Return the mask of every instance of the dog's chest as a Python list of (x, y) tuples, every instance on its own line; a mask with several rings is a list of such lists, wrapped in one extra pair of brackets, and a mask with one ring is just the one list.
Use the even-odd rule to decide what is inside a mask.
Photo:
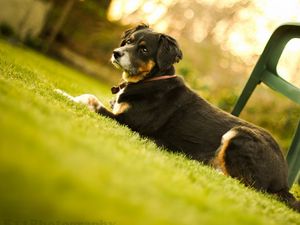
[(120, 102), (120, 97), (124, 92), (126, 88), (127, 87), (123, 88), (117, 93), (117, 94), (115, 102), (113, 106), (113, 114), (118, 115), (122, 113), (123, 113), (129, 109), (130, 105), (126, 102)]

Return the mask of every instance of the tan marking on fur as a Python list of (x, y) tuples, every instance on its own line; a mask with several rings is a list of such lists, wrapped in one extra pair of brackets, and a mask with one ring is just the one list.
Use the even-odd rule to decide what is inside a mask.
[(92, 96), (91, 97), (90, 96), (88, 100), (88, 104), (92, 109), (93, 107), (94, 111), (96, 111), (100, 108), (100, 104), (98, 100), (99, 99), (97, 99)]
[(135, 40), (135, 34), (131, 34), (129, 38), (130, 41), (134, 42)]
[(126, 102), (124, 102), (118, 103), (119, 98), (122, 94), (124, 92), (125, 88), (121, 89), (118, 93), (116, 97), (116, 101), (114, 105), (112, 110), (113, 114), (118, 115), (125, 112), (125, 111), (129, 109), (130, 105)]
[(128, 73), (124, 71), (122, 75), (123, 80), (125, 80), (127, 82), (136, 83), (144, 79), (143, 77), (137, 75), (133, 76), (128, 74)]
[(221, 149), (219, 151), (217, 156), (216, 156), (214, 164), (226, 175), (228, 175), (228, 172), (226, 168), (225, 157), (225, 153), (229, 143), (229, 141), (226, 141), (226, 142), (222, 144)]
[(129, 109), (130, 105), (128, 103), (124, 102), (125, 103), (122, 103), (118, 104), (120, 103), (115, 103), (113, 110), (113, 114), (118, 115), (125, 112), (125, 111)]
[(145, 46), (146, 44), (146, 42), (145, 41), (141, 41), (139, 44), (139, 46)]
[(155, 65), (155, 62), (153, 60), (149, 60), (148, 62), (143, 64), (139, 69), (139, 72), (140, 74), (149, 73)]
[(152, 60), (150, 60), (146, 63), (142, 63), (138, 70), (138, 74), (136, 75), (130, 75), (125, 72), (124, 71), (122, 76), (125, 81), (129, 82), (136, 83), (144, 79), (145, 79), (145, 77), (152, 69), (155, 65), (155, 62)]
[(225, 175), (229, 175), (228, 171), (227, 171), (225, 159), (226, 153), (226, 151), (230, 142), (233, 137), (237, 134), (236, 131), (230, 130), (230, 131), (224, 134), (222, 138), (222, 142), (217, 152), (217, 154), (213, 161), (212, 165), (217, 169), (220, 169), (224, 174)]

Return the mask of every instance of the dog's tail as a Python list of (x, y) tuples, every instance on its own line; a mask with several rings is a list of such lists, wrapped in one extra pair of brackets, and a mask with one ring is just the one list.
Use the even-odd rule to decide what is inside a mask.
[(283, 190), (279, 192), (275, 193), (275, 194), (278, 198), (279, 200), (283, 202), (291, 208), (300, 213), (300, 201), (295, 198), (289, 191), (290, 190), (287, 189)]

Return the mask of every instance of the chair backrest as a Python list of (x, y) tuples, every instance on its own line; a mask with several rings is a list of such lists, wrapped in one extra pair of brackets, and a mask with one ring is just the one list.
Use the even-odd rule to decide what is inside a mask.
[[(270, 38), (251, 75), (245, 87), (232, 112), (232, 114), (238, 116), (244, 107), (252, 93), (258, 84), (262, 82), (274, 90), (281, 93), (296, 103), (300, 105), (300, 88), (297, 87), (280, 77), (277, 71), (277, 65), (281, 55), (286, 45), (291, 39), (296, 38), (300, 38), (300, 23), (288, 23), (280, 26), (275, 30)], [(295, 135), (288, 153), (287, 159), (289, 166), (289, 183), (290, 187), (295, 180), (300, 168), (300, 122), (296, 131)]]

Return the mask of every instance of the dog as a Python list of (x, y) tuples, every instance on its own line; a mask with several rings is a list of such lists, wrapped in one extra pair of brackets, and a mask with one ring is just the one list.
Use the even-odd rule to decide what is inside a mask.
[(143, 136), (153, 140), (157, 145), (173, 152), (180, 152), (190, 158), (211, 166), (225, 174), (239, 180), (245, 184), (258, 190), (275, 195), (293, 209), (300, 212), (300, 203), (289, 191), (287, 180), (287, 164), (279, 146), (269, 133), (265, 130), (219, 109), (209, 103), (186, 86), (182, 78), (176, 75), (174, 65), (182, 59), (183, 55), (176, 40), (168, 35), (156, 32), (143, 24), (126, 31), (122, 37), (120, 46), (114, 50), (111, 59), (112, 64), (123, 72), (122, 77), (124, 82), (118, 86), (112, 88), (112, 92), (117, 96), (111, 105), (111, 109), (107, 109), (95, 96), (87, 94), (75, 97), (62, 93), (72, 100), (87, 105), (92, 111), (117, 121)]

